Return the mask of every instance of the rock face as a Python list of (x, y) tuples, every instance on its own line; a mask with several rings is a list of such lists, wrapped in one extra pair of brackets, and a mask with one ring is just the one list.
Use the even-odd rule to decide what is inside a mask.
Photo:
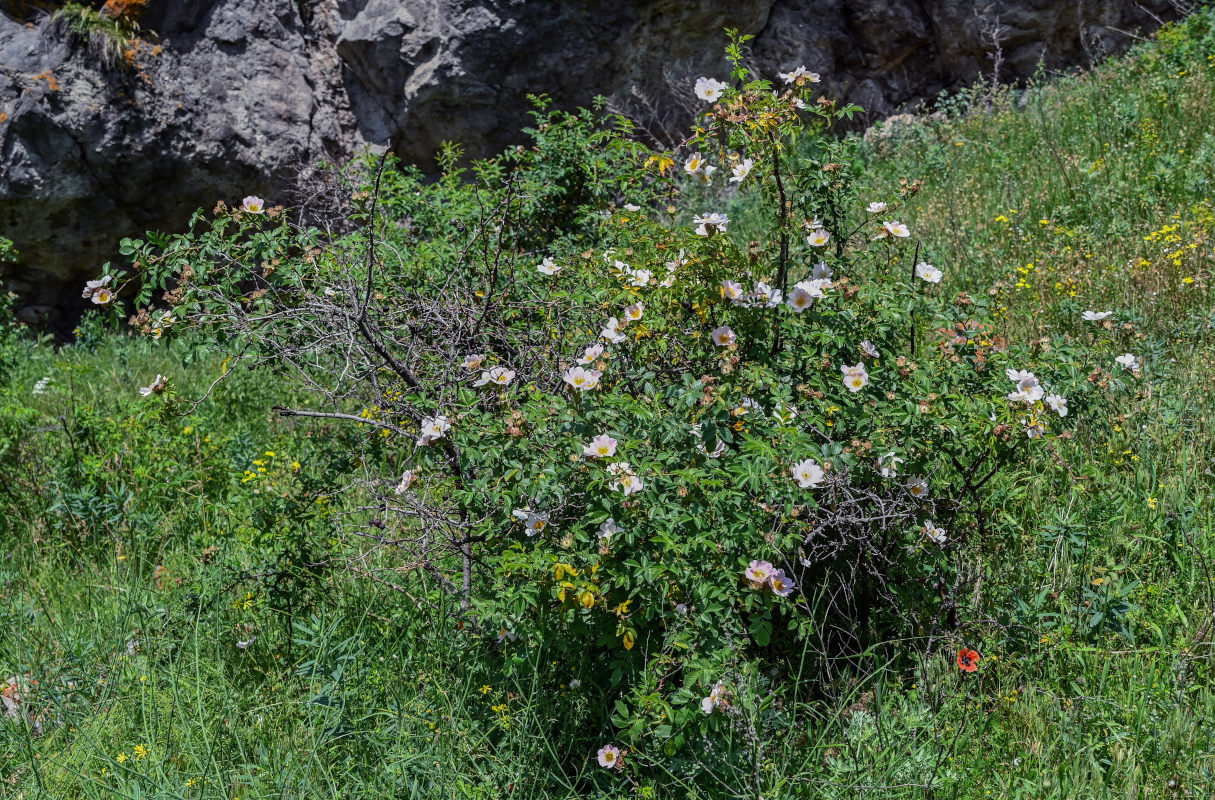
[(71, 320), (80, 310), (78, 286), (112, 256), (118, 239), (151, 229), (178, 230), (196, 208), (257, 193), (276, 199), (303, 166), (324, 159), (341, 161), (366, 148), (390, 147), (408, 160), (426, 161), (444, 140), (461, 141), (474, 156), (508, 144), (527, 120), (527, 92), (547, 92), (565, 107), (587, 104), (598, 93), (634, 117), (659, 141), (674, 141), (693, 112), (690, 84), (698, 74), (725, 76), (723, 27), (754, 34), (751, 60), (767, 75), (802, 64), (823, 74), (825, 91), (859, 103), (876, 117), (991, 73), (998, 42), (1001, 79), (1027, 77), (1041, 62), (1051, 68), (1082, 65), (1130, 44), (1126, 31), (1147, 30), (1178, 14), (1168, 0), (1017, 0), (991, 5), (973, 0), (434, 0), (151, 0), (141, 20), (145, 41), (126, 53), (126, 65), (105, 69), (82, 43), (48, 33), (45, 16), (31, 18), (30, 3), (0, 0), (0, 234), (16, 241), (22, 261), (6, 268), (7, 286), (23, 295), (23, 319)]

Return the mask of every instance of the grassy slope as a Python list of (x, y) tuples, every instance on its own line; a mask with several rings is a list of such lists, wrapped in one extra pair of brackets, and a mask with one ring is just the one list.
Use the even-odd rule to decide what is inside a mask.
[[(998, 490), (997, 539), (974, 556), (987, 620), (970, 621), (964, 632), (985, 657), (977, 680), (962, 681), (944, 657), (913, 678), (877, 670), (865, 682), (840, 688), (836, 703), (801, 711), (818, 721), (796, 732), (768, 731), (764, 796), (856, 796), (860, 785), (883, 797), (1207, 797), (1213, 792), (1212, 595), (1212, 366), (1210, 289), (1215, 228), (1215, 37), (1204, 14), (1131, 57), (1018, 94), (956, 102), (947, 117), (869, 139), (864, 179), (881, 200), (900, 177), (924, 179), (914, 206), (899, 211), (956, 289), (998, 292), (1010, 337), (1061, 331), (1096, 343), (1095, 353), (1138, 353), (1146, 364), (1142, 392), (1129, 398), (1113, 437), (1082, 429), (1060, 458), (1070, 466), (1010, 477)], [(583, 695), (508, 679), (449, 632), (429, 625), (410, 597), (323, 572), (315, 615), (289, 619), (302, 589), (257, 578), (292, 562), (284, 542), (325, 540), (325, 516), (291, 525), (308, 474), (344, 466), (332, 461), (333, 442), (267, 416), (276, 388), (265, 377), (239, 376), (202, 407), (187, 428), (148, 428), (134, 387), (165, 371), (201, 392), (222, 366), (208, 361), (184, 370), (177, 355), (85, 331), (78, 347), (24, 346), (0, 405), (34, 407), (42, 416), (26, 439), (35, 462), (24, 473), (23, 498), (0, 522), (0, 679), (28, 673), (45, 732), (31, 740), (20, 722), (0, 722), (0, 796), (101, 798), (147, 796), (196, 798), (557, 796), (596, 791), (559, 763), (564, 742), (535, 735), (560, 719), (577, 726)], [(1116, 310), (1117, 326), (1080, 323), (1079, 310)], [(59, 389), (31, 400), (30, 387), (51, 374)], [(665, 795), (681, 795), (678, 761)]]

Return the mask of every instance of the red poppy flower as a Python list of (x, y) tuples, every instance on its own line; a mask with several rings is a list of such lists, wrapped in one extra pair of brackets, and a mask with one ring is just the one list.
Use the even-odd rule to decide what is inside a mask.
[(957, 662), (959, 667), (962, 671), (973, 673), (978, 669), (977, 664), (981, 657), (979, 653), (965, 647), (959, 651)]

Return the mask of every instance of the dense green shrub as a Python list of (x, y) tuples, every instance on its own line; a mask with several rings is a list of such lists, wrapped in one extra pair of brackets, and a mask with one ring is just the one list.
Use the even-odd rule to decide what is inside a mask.
[[(602, 708), (579, 743), (620, 741), (626, 770), (671, 756), (696, 762), (689, 740), (766, 717), (738, 703), (749, 660), (810, 650), (827, 659), (861, 651), (873, 641), (904, 637), (907, 651), (947, 649), (972, 576), (962, 555), (985, 535), (990, 480), (1003, 466), (1047, 457), (1070, 421), (1139, 374), (1137, 362), (1084, 371), (1084, 347), (1060, 340), (1013, 347), (996, 334), (985, 298), (947, 292), (952, 266), (933, 267), (896, 213), (918, 187), (907, 183), (884, 199), (856, 197), (845, 146), (829, 137), (833, 125), (856, 110), (814, 95), (815, 75), (798, 69), (776, 85), (749, 74), (734, 43), (730, 85), (703, 78), (696, 89), (707, 105), (682, 153), (651, 153), (630, 139), (622, 121), (538, 108), (530, 145), (461, 170), (451, 148), (434, 183), (388, 159), (369, 163), (352, 187), (354, 233), (329, 238), (250, 196), (237, 208), (195, 214), (189, 234), (123, 242), (134, 267), (111, 272), (89, 289), (96, 304), (110, 307), (137, 279), (135, 327), (170, 341), (184, 331), (225, 351), (232, 363), (274, 370), (309, 391), (313, 404), (279, 408), (281, 415), (358, 426), (351, 445), (359, 478), (341, 489), (350, 540), (366, 542), (363, 562), (418, 575), (430, 592), (426, 602), (502, 654), (505, 671), (536, 668), (539, 653), (555, 667), (542, 672)], [(736, 240), (721, 206), (723, 183), (763, 209), (755, 242)], [(184, 406), (171, 380), (159, 379), (145, 390), (170, 415)], [(167, 311), (147, 305), (162, 290)]]

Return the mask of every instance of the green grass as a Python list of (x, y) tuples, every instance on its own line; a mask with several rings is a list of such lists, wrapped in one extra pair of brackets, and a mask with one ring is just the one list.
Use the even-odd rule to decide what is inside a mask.
[[(958, 635), (984, 654), (979, 674), (962, 677), (945, 652), (910, 673), (893, 671), (879, 648), (858, 661), (863, 668), (824, 687), (823, 696), (796, 708), (773, 706), (724, 740), (675, 756), (656, 785), (613, 785), (572, 742), (583, 740), (593, 695), (568, 691), (568, 676), (550, 674), (542, 648), (527, 649), (520, 663), (503, 662), (492, 644), (434, 622), (421, 599), (348, 571), (317, 478), (358, 469), (341, 459), (341, 431), (279, 420), (268, 411), (282, 391), (269, 375), (234, 375), (187, 419), (167, 427), (149, 415), (136, 390), (159, 373), (172, 374), (187, 397), (203, 394), (224, 365), (141, 344), (86, 325), (76, 345), (12, 342), (0, 403), (0, 441), (8, 441), (0, 493), (0, 677), (33, 681), (19, 718), (0, 721), (0, 796), (71, 798), (411, 798), (755, 796), (935, 798), (1209, 797), (1215, 790), (1215, 691), (1212, 673), (1215, 604), (1212, 421), (1215, 416), (1211, 291), (1215, 253), (1215, 43), (1210, 11), (1203, 11), (1132, 54), (1083, 74), (1034, 83), (1029, 89), (948, 99), (939, 114), (857, 144), (867, 199), (891, 199), (900, 178), (922, 180), (921, 192), (890, 216), (907, 222), (955, 290), (993, 294), (1003, 309), (1000, 335), (1023, 341), (1059, 333), (1096, 345), (1092, 367), (1112, 368), (1108, 354), (1134, 352), (1145, 362), (1140, 391), (1125, 397), (1113, 438), (1083, 423), (1049, 469), (1006, 476), (993, 488), (989, 536), (969, 553), (980, 615), (964, 621)], [(772, 676), (748, 673), (739, 683), (759, 697), (773, 697)], [(1115, 310), (1118, 324), (1102, 327), (1079, 320), (1082, 310)], [(49, 374), (55, 389), (32, 397), (34, 382)], [(359, 567), (372, 574), (395, 566), (385, 557)]]

